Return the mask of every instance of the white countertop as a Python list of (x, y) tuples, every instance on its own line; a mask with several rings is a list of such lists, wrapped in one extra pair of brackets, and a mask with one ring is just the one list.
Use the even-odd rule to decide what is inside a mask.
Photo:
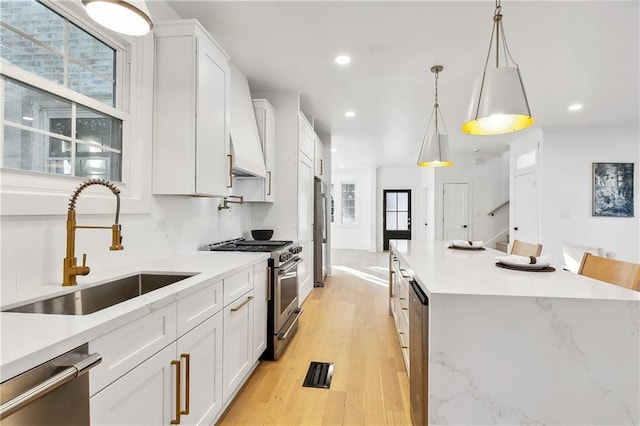
[(448, 249), (449, 242), (437, 241), (433, 242), (398, 240), (393, 240), (392, 244), (403, 265), (429, 296), (440, 294), (510, 296), (545, 297), (636, 301), (640, 301), (640, 293), (611, 284), (574, 274), (557, 267), (555, 272), (536, 272), (507, 270), (495, 266), (497, 256), (502, 256), (506, 254), (489, 248), (479, 251)]
[(84, 278), (92, 281), (72, 288), (48, 285), (30, 289), (28, 294), (18, 294), (10, 298), (4, 297), (2, 309), (18, 306), (28, 302), (38, 300), (70, 292), (136, 273), (147, 272), (196, 273), (197, 275), (94, 313), (80, 316), (1, 312), (0, 317), (1, 340), (0, 357), (0, 369), (1, 381), (8, 379), (52, 358), (145, 315), (149, 312), (171, 303), (203, 288), (210, 283), (218, 281), (243, 269), (268, 258), (269, 253), (221, 252), (201, 251), (133, 266), (108, 272), (92, 274)]

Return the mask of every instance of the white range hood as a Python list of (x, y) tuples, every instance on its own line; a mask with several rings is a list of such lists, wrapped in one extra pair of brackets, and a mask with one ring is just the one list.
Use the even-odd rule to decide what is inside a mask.
[(251, 96), (246, 76), (230, 61), (230, 95), (231, 99), (230, 118), (230, 129), (233, 158), (233, 172), (235, 176), (247, 176), (266, 177), (266, 170), (264, 157), (256, 123)]

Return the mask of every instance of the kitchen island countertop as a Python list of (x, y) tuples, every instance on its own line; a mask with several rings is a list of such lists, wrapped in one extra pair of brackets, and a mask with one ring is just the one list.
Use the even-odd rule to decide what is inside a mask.
[[(640, 293), (568, 272), (555, 265), (556, 272), (533, 272), (502, 269), (495, 266), (495, 257), (505, 254), (494, 250), (470, 251), (448, 249), (445, 242), (393, 241), (392, 248), (401, 265), (428, 295), (428, 366), (428, 416), (430, 425), (449, 424), (481, 425), (494, 424), (597, 424), (640, 425)], [(409, 348), (416, 343), (409, 340)]]

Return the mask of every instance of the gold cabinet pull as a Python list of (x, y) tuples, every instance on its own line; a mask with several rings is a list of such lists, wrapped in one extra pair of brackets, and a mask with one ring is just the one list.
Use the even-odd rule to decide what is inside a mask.
[(270, 171), (267, 172), (268, 180), (268, 188), (267, 195), (270, 196), (271, 194), (272, 176), (272, 172)]
[(247, 299), (238, 306), (234, 308), (231, 308), (231, 312), (235, 312), (238, 311), (244, 306), (248, 303), (255, 297), (251, 296), (248, 296)]
[(170, 364), (176, 366), (176, 418), (171, 420), (171, 424), (174, 425), (180, 424), (181, 406), (180, 398), (181, 390), (181, 371), (180, 373), (181, 368), (179, 360), (172, 360)]
[(272, 276), (271, 271), (272, 273), (272, 268), (269, 266), (267, 266), (267, 278), (268, 276), (267, 285), (267, 293), (266, 300), (269, 301), (271, 300), (272, 282)]
[(228, 161), (228, 169), (229, 167), (228, 174), (228, 183), (227, 188), (232, 188), (233, 186), (233, 178), (232, 174), (233, 162), (233, 157), (232, 153), (227, 155)]
[(321, 177), (323, 174), (323, 159), (320, 159), (320, 173), (319, 173)]
[(186, 386), (185, 393), (185, 410), (180, 410), (180, 414), (188, 415), (190, 411), (190, 354), (183, 353), (180, 357), (185, 360), (185, 381), (186, 379), (185, 388)]
[(393, 284), (395, 271), (391, 269), (390, 273), (389, 292), (390, 298), (394, 298), (395, 296), (394, 292), (394, 288)]

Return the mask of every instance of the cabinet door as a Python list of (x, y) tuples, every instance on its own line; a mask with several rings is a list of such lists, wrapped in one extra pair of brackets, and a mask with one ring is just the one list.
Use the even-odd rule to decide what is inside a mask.
[(266, 108), (266, 113), (264, 119), (264, 152), (267, 174), (265, 184), (265, 201), (271, 202), (275, 202), (275, 160), (275, 111), (272, 109)]
[(254, 312), (253, 317), (254, 321), (253, 340), (253, 362), (257, 361), (265, 350), (267, 343), (267, 296), (268, 278), (267, 265), (263, 263), (254, 266)]
[(313, 224), (314, 178), (313, 161), (300, 151), (300, 159), (298, 167), (298, 240), (312, 240), (313, 236)]
[(168, 425), (175, 416), (175, 386), (176, 368), (171, 363), (175, 356), (175, 345), (171, 344), (95, 395), (90, 399), (91, 425)]
[(222, 371), (223, 313), (219, 312), (180, 338), (177, 342), (177, 356), (181, 361), (182, 374), (181, 397), (182, 409), (189, 412), (181, 417), (181, 425), (191, 425), (210, 424), (222, 408)]
[(315, 139), (315, 148), (314, 153), (315, 151), (314, 162), (314, 168), (315, 176), (319, 177), (324, 179), (325, 166), (324, 161), (324, 146), (316, 134)]
[(253, 348), (252, 344), (253, 336), (253, 291), (250, 291), (227, 306), (224, 310), (224, 336), (223, 359), (223, 398), (225, 404), (243, 382), (250, 370), (253, 364)]
[(228, 64), (221, 64), (216, 61), (216, 56), (220, 55), (218, 50), (211, 41), (203, 37), (198, 37), (198, 58), (196, 126), (196, 192), (204, 194), (226, 195), (228, 191), (227, 186), (230, 172), (228, 163), (226, 159), (229, 152), (228, 131), (226, 117), (228, 98), (227, 81), (229, 77)]

